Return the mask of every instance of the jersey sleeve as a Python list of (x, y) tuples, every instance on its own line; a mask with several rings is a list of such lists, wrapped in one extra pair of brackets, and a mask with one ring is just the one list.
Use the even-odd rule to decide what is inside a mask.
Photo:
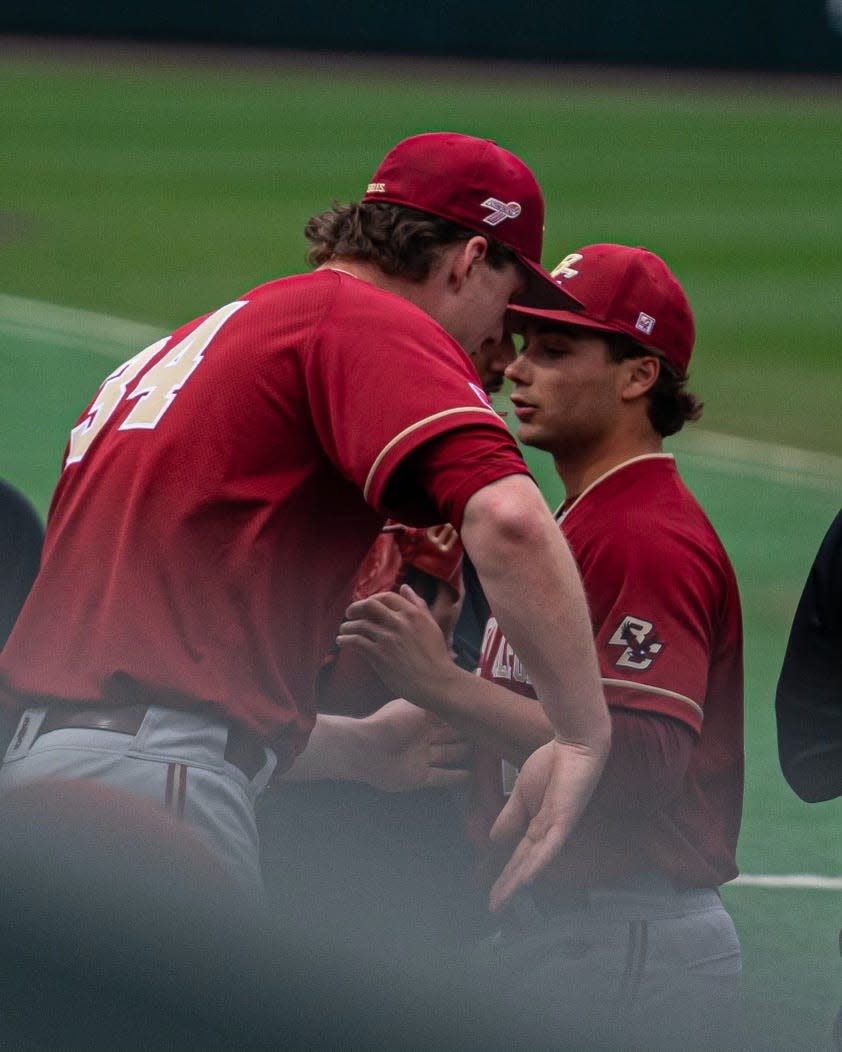
[(530, 474), (512, 438), (511, 443), (501, 443), (498, 428), (480, 424), (437, 435), (424, 443), (403, 460), (391, 476), (383, 498), (393, 516), (406, 522), (423, 521), (435, 516), (435, 508), (441, 513), (441, 517), (460, 531), (466, 505), (471, 496), (479, 489), (501, 478), (514, 474)]
[(580, 564), (592, 610), (595, 641), (608, 705), (673, 717), (700, 733), (704, 717), (704, 705), (716, 634), (716, 621), (721, 602), (721, 583), (718, 569), (709, 556), (663, 528), (651, 542), (644, 530), (629, 530), (622, 545), (614, 540), (604, 545), (596, 544), (582, 554)]
[(345, 276), (332, 308), (321, 324), (305, 362), (305, 381), (315, 427), (324, 450), (343, 475), (360, 488), (369, 504), (384, 515), (396, 511), (383, 503), (391, 476), (413, 451), (434, 437), (459, 429), (482, 428), (496, 435), (500, 446), (512, 448), (513, 441), (506, 427), (494, 411), (465, 352), (431, 317), (401, 298), (359, 286), (365, 284)]

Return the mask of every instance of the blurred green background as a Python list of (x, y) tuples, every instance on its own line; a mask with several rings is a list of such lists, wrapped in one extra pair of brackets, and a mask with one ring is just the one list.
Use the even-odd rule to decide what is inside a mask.
[[(379, 159), (397, 139), (424, 130), (451, 129), (494, 138), (526, 159), (541, 180), (547, 199), (545, 261), (549, 266), (582, 243), (609, 240), (644, 245), (666, 258), (685, 286), (697, 316), (698, 338), (690, 385), (707, 403), (702, 423), (673, 442), (683, 472), (707, 508), (734, 559), (745, 604), (747, 691), (747, 796), (740, 860), (745, 874), (840, 873), (841, 802), (807, 807), (788, 790), (778, 770), (773, 715), (774, 688), (793, 611), (816, 547), (842, 500), (842, 354), (842, 82), (631, 73), (484, 63), (331, 62), (330, 58), (203, 51), (81, 48), (6, 50), (0, 63), (0, 392), (4, 438), (0, 451), (0, 475), (15, 483), (45, 512), (68, 430), (103, 376), (160, 331), (221, 304), (263, 280), (305, 268), (305, 220), (337, 200), (358, 199)], [(842, 915), (838, 892), (736, 886), (725, 890), (745, 948), (748, 1034), (735, 1048), (822, 1049), (842, 990), (836, 938)], [(542, 460), (529, 457), (551, 502), (560, 488)], [(75, 310), (52, 312), (41, 302)]]

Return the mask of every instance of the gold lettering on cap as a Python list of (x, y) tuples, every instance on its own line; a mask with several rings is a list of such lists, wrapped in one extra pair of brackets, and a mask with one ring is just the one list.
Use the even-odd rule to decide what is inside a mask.
[(573, 266), (584, 258), (581, 253), (570, 253), (551, 271), (552, 278), (562, 278), (569, 279), (578, 275), (579, 271)]

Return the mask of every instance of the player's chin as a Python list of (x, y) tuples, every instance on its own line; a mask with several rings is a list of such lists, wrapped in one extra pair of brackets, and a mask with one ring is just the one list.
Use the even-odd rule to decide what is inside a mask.
[(523, 444), (533, 446), (540, 446), (541, 442), (541, 427), (530, 421), (519, 421), (517, 429), (517, 437)]

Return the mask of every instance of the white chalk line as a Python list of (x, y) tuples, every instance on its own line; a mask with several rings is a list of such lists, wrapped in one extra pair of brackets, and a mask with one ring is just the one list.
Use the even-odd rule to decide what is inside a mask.
[[(74, 349), (83, 349), (120, 361), (127, 350), (139, 349), (166, 334), (165, 328), (89, 311), (0, 294), (0, 331), (22, 338), (28, 338)], [(751, 474), (776, 482), (836, 486), (842, 483), (842, 457), (702, 430), (696, 429), (681, 435), (682, 454), (725, 472), (742, 475)], [(740, 874), (727, 887), (801, 888), (827, 890), (842, 890), (842, 877), (827, 877), (809, 874), (765, 875)]]
[(141, 349), (168, 332), (165, 328), (98, 313), (0, 294), (0, 331), (18, 337), (45, 342), (74, 349), (83, 349), (120, 361), (128, 350)]
[(764, 875), (741, 874), (726, 885), (727, 888), (736, 887), (750, 887), (780, 889), (794, 888), (800, 889), (842, 891), (842, 877), (834, 877), (811, 874), (796, 874)]
[(827, 453), (805, 450), (790, 446), (759, 441), (693, 427), (681, 432), (675, 441), (680, 456), (701, 466), (712, 466), (721, 473), (761, 480), (779, 484), (804, 486), (829, 492), (842, 493), (842, 457)]

